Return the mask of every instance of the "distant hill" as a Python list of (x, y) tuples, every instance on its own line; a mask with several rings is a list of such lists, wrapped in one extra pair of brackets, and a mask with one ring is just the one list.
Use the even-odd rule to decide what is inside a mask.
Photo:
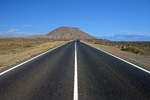
[(51, 39), (94, 39), (94, 37), (93, 37), (79, 29), (80, 28), (68, 27), (60, 27), (56, 29), (51, 32), (50, 32), (46, 35), (50, 36)]
[(48, 33), (49, 34), (41, 35), (34, 36), (32, 37), (43, 38), (48, 38), (54, 40), (65, 40), (80, 39), (95, 39), (95, 38), (84, 32), (78, 28), (70, 27), (60, 27), (56, 29)]

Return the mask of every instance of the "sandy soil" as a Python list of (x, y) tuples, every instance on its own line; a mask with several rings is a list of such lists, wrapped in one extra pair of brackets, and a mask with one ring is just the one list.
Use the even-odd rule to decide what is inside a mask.
[(126, 60), (133, 63), (150, 70), (150, 56), (141, 55), (128, 52), (124, 51), (122, 51), (118, 48), (111, 46), (107, 46), (98, 44), (94, 44), (89, 42), (85, 42), (92, 45), (100, 49), (110, 53)]
[(23, 52), (14, 53), (4, 54), (0, 54), (0, 69), (2, 69), (2, 68), (16, 64), (20, 62), (28, 59), (34, 56), (50, 49), (63, 44), (69, 41), (55, 41), (53, 42), (49, 42), (43, 43), (37, 46), (34, 46), (34, 47), (23, 50), (21, 51)]

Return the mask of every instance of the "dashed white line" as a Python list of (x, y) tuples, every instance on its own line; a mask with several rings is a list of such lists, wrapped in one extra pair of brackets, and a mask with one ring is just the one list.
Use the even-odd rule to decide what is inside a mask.
[[(147, 70), (137, 65), (134, 64), (125, 60), (119, 57), (98, 48), (94, 47), (95, 46), (89, 45), (90, 44), (84, 43), (85, 44), (90, 46), (105, 53), (118, 59), (125, 62), (145, 72), (150, 74), (150, 71), (149, 70)], [(83, 43), (83, 42), (82, 42)]]
[(74, 71), (74, 94), (73, 97), (74, 95), (73, 100), (78, 100), (78, 79), (77, 66), (77, 45), (75, 41), (75, 63), (74, 68), (75, 66)]
[(0, 77), (1, 76), (6, 73), (14, 69), (15, 69), (20, 66), (33, 60), (43, 55), (56, 49), (64, 45), (66, 44), (64, 44), (62, 45), (61, 45), (52, 49), (49, 50), (34, 57), (30, 58), (30, 59), (23, 62), (19, 64), (8, 69), (0, 73)]

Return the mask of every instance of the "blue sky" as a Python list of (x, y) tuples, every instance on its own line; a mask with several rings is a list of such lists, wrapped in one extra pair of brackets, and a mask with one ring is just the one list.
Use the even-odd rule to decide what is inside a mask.
[(122, 41), (150, 41), (150, 0), (0, 0), (0, 35), (5, 36), (24, 36), (38, 34), (44, 34), (60, 26), (78, 27), (82, 30), (98, 38), (102, 38), (111, 40)]

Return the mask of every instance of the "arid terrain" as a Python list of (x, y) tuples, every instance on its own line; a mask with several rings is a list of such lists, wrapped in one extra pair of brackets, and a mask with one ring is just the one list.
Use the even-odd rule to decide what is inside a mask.
[(1, 38), (0, 41), (0, 68), (3, 68), (4, 67), (13, 65), (30, 58), (31, 57), (41, 53), (55, 47), (63, 44), (69, 42), (67, 41), (52, 41), (44, 39), (35, 39), (19, 38)]
[(93, 37), (79, 29), (80, 28), (70, 27), (59, 27), (46, 34), (37, 35), (31, 36), (24, 38), (3, 38), (5, 37), (0, 38), (0, 68), (13, 65), (23, 61), (32, 57), (45, 51), (60, 45), (69, 42), (70, 40), (81, 39), (94, 39), (94, 37)]
[[(87, 41), (83, 41), (98, 48), (105, 51), (117, 56), (122, 58), (128, 61), (138, 65), (142, 67), (144, 67), (150, 69), (150, 42), (115, 42), (103, 40), (104, 41), (100, 40), (85, 40)], [(135, 48), (132, 50), (127, 51), (121, 49), (123, 48), (127, 48), (129, 47), (133, 47)], [(137, 50), (137, 47), (139, 51), (140, 49), (139, 53), (135, 52), (134, 50), (136, 48)], [(141, 51), (144, 53), (140, 53)]]

